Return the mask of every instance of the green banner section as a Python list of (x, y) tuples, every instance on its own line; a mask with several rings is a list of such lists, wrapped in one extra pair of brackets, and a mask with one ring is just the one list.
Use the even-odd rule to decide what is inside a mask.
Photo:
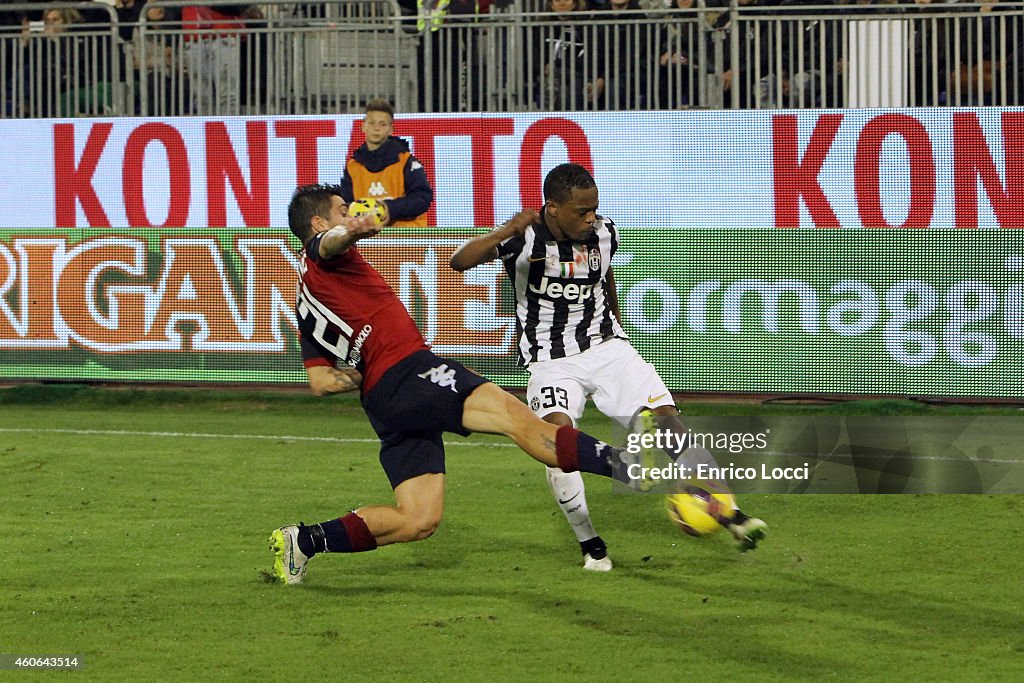
[(686, 231), (624, 235), (620, 267), (616, 271), (625, 322), (637, 348), (663, 372), (672, 388), (698, 391), (871, 393), (901, 395), (1022, 397), (1024, 233), (1017, 231), (888, 230), (852, 232), (797, 230)]
[[(676, 392), (836, 393), (1021, 398), (1024, 325), (1024, 233), (1013, 230), (971, 231), (659, 230), (624, 230), (614, 265), (624, 326), (633, 342)], [(282, 229), (252, 230), (0, 230), (0, 378), (200, 382), (304, 382), (292, 316), (298, 243)], [(438, 354), (458, 359), (502, 384), (523, 386), (527, 375), (517, 364), (514, 302), (502, 267), (494, 262), (461, 274), (447, 267), (451, 252), (476, 230), (397, 230), (359, 244), (360, 250), (391, 283)]]

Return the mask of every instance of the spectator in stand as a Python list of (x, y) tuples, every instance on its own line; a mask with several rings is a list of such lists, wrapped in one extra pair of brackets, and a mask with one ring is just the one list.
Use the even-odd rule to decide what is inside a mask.
[(74, 29), (83, 25), (83, 16), (77, 9), (47, 7), (42, 14), (42, 31), (37, 31), (34, 22), (29, 22), (25, 29), (24, 41), (27, 82), (26, 97), (30, 116), (45, 117), (107, 114), (111, 99), (109, 51), (105, 51), (95, 36)]
[[(0, 61), (3, 65), (3, 70), (0, 74), (5, 89), (0, 95), (4, 99), (0, 105), (0, 115), (7, 117), (20, 116), (21, 102), (17, 100), (17, 95), (20, 84), (28, 80), (17, 68), (16, 56), (19, 51), (18, 41), (5, 39), (0, 54)], [(0, 11), (0, 31), (7, 35), (21, 27), (23, 31), (27, 31), (28, 25), (28, 15), (24, 10), (19, 11)], [(0, 5), (14, 4), (17, 0), (0, 0)]]
[(604, 91), (603, 108), (623, 110), (648, 109), (653, 78), (646, 67), (651, 60), (649, 47), (652, 43), (653, 24), (638, 23), (644, 16), (638, 0), (611, 0), (606, 12), (599, 14), (605, 20), (610, 12), (619, 23), (601, 26), (597, 70), (605, 84)]
[(693, 9), (697, 0), (674, 0), (673, 7), (676, 11), (664, 15), (663, 23), (659, 24), (658, 98), (654, 106), (658, 109), (673, 109), (697, 104), (696, 78), (701, 58), (699, 49), (700, 41), (698, 22), (701, 16)]
[(588, 22), (591, 16), (587, 10), (586, 0), (547, 0), (546, 11), (557, 14), (537, 26), (533, 34), (533, 51), (534, 83), (539, 85), (539, 92), (535, 91), (535, 100), (540, 109), (555, 110), (594, 109), (604, 92), (606, 82), (598, 74), (599, 56), (596, 26)]
[(381, 99), (367, 102), (362, 128), (366, 141), (353, 154), (347, 162), (338, 190), (347, 205), (356, 200), (371, 198), (383, 204), (388, 211), (382, 223), (399, 227), (427, 227), (427, 213), (433, 198), (433, 192), (423, 165), (411, 154), (407, 141), (393, 135), (394, 110), (389, 101)]
[(248, 9), (249, 4), (208, 6), (204, 5), (190, 5), (182, 8), (182, 19), (186, 42), (185, 53), (188, 69), (192, 99), (192, 113), (199, 115), (232, 115), (240, 113), (240, 87), (241, 83), (240, 38), (239, 31), (245, 28), (243, 16)]
[(119, 26), (119, 33), (122, 40), (126, 43), (130, 43), (133, 38), (135, 25), (138, 21), (145, 0), (116, 0), (115, 9)]
[(267, 87), (268, 59), (270, 48), (269, 35), (265, 30), (269, 24), (261, 6), (251, 4), (243, 14), (249, 32), (241, 38), (240, 44), (241, 66), (240, 78), (241, 104), (245, 107), (244, 112), (251, 114), (265, 114), (268, 91)]
[[(414, 13), (419, 15), (416, 25), (418, 32), (422, 34), (418, 49), (419, 111), (452, 112), (477, 110), (486, 98), (480, 87), (483, 69), (504, 71), (504, 50), (500, 46), (496, 51), (501, 64), (483, 64), (486, 40), (504, 40), (504, 32), (491, 32), (491, 28), (480, 23), (479, 17), (490, 13), (492, 6), (507, 7), (513, 0), (419, 0), (419, 6)], [(432, 79), (429, 91), (425, 86), (428, 71)], [(442, 26), (453, 26), (452, 30), (442, 30)]]
[(951, 29), (948, 19), (934, 16), (946, 12), (949, 8), (933, 7), (933, 0), (914, 0), (916, 7), (908, 11), (914, 34), (914, 48), (912, 70), (914, 80), (911, 105), (916, 106), (940, 106), (946, 104), (948, 83), (950, 70), (948, 61), (951, 57), (947, 48), (947, 29)]
[[(1018, 103), (1022, 84), (1019, 79), (1022, 71), (1021, 57), (1024, 26), (1019, 6), (1009, 3), (1004, 5), (998, 0), (979, 0), (968, 3), (971, 15), (961, 24), (959, 62), (950, 85), (951, 104), (958, 106), (975, 106), (1010, 105)], [(1015, 84), (1018, 100), (1014, 100)], [(1005, 91), (1002, 86), (1004, 77), (1006, 81)]]
[[(179, 65), (170, 37), (156, 33), (147, 32), (144, 40), (137, 25), (133, 32), (133, 68), (136, 85), (136, 110), (146, 116), (175, 114), (175, 109), (172, 105), (175, 97), (172, 74), (180, 73)], [(147, 21), (147, 30), (159, 29), (161, 25), (177, 20), (177, 8), (167, 8), (157, 5), (147, 5), (141, 9)], [(142, 109), (142, 93), (141, 84), (144, 78), (146, 85), (146, 108)]]
[[(705, 0), (704, 7), (711, 11), (699, 13), (698, 22), (703, 22), (703, 26), (694, 26), (694, 43), (699, 43), (700, 35), (704, 37), (703, 45), (691, 45), (699, 52), (696, 58), (687, 55), (687, 60), (701, 66), (706, 87), (699, 93), (694, 92), (699, 101), (689, 103), (712, 108), (732, 107), (731, 93), (733, 88), (734, 74), (731, 62), (731, 40), (736, 39), (741, 41), (740, 49), (741, 59), (745, 54), (746, 36), (736, 36), (730, 21), (730, 0)], [(742, 88), (738, 88), (740, 109), (747, 105), (747, 98)], [(758, 4), (758, 0), (738, 0), (738, 5), (745, 8)], [(747, 65), (743, 64), (742, 73), (746, 74)], [(692, 76), (698, 75), (695, 71), (691, 71)], [(700, 88), (699, 80), (695, 90)]]

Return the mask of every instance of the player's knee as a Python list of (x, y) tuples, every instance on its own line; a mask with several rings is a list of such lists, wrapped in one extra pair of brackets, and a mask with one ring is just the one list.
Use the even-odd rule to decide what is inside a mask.
[(428, 538), (434, 534), (440, 525), (442, 517), (440, 512), (417, 511), (406, 515), (407, 519), (403, 533), (404, 540), (408, 542), (422, 540)]

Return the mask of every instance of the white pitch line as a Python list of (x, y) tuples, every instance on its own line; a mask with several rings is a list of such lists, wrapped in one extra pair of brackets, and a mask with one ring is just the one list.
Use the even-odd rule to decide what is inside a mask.
[[(353, 438), (288, 435), (232, 434), (186, 432), (157, 432), (122, 430), (74, 429), (59, 428), (0, 428), (0, 433), (52, 433), (59, 434), (109, 436), (138, 436), (184, 438), (239, 439), (285, 441), (302, 441), (340, 443), (358, 443), (379, 444), (380, 440), (376, 438)], [(515, 444), (465, 441), (452, 441), (445, 444), (447, 446), (501, 447), (516, 447)]]

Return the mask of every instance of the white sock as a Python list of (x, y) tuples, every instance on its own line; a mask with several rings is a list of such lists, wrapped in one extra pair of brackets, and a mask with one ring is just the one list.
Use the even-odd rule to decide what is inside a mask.
[(591, 522), (585, 495), (583, 480), (579, 472), (566, 473), (559, 468), (547, 467), (547, 479), (557, 502), (580, 543), (598, 536)]

